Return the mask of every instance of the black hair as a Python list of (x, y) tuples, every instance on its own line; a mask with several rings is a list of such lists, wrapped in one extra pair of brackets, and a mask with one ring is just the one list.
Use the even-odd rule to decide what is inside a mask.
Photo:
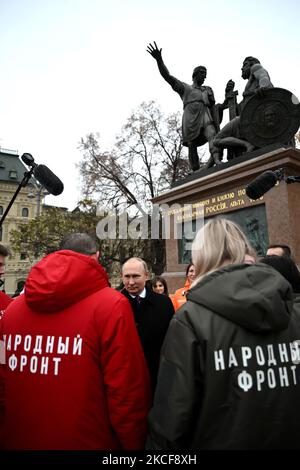
[(191, 266), (194, 266), (194, 263), (190, 263), (190, 265), (189, 263), (186, 269), (186, 278), (188, 275), (188, 273)]
[(152, 285), (152, 291), (155, 286), (157, 282), (159, 282), (163, 284), (164, 288), (164, 295), (169, 295), (168, 292), (168, 288), (166, 280), (163, 277), (159, 276), (155, 276), (153, 280), (151, 281)]
[(289, 257), (285, 256), (269, 255), (271, 256), (266, 256), (259, 261), (263, 263), (267, 264), (275, 269), (291, 284), (292, 288), (295, 293), (300, 293), (300, 274), (297, 267), (296, 263)]
[(6, 247), (4, 245), (0, 244), (0, 255), (6, 257), (11, 255), (11, 254), (10, 250)]
[(281, 248), (283, 251), (284, 256), (289, 257), (291, 257), (291, 250), (289, 246), (285, 244), (272, 244), (268, 246), (268, 250), (270, 248)]

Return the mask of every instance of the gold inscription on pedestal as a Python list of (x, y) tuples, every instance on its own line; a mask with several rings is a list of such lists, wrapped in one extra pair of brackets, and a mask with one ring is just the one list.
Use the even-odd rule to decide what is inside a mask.
[(177, 222), (188, 221), (199, 217), (215, 215), (223, 212), (251, 205), (252, 203), (262, 201), (263, 197), (256, 201), (250, 200), (246, 194), (245, 188), (237, 188), (229, 192), (216, 195), (194, 203), (186, 204), (182, 207), (167, 211), (167, 215), (174, 215)]

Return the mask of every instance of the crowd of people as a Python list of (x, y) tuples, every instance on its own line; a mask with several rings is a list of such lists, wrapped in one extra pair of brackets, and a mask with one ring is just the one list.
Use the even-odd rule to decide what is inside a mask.
[[(270, 246), (264, 258), (258, 259), (250, 243), (238, 225), (226, 219), (216, 218), (208, 221), (195, 237), (192, 249), (192, 264), (187, 266), (184, 286), (170, 295), (166, 280), (161, 276), (151, 278), (146, 261), (137, 257), (128, 259), (122, 267), (122, 283), (118, 290), (110, 287), (108, 276), (98, 260), (99, 254), (96, 241), (85, 233), (73, 233), (63, 238), (59, 250), (47, 256), (32, 267), (22, 293), (13, 299), (2, 292), (0, 296), (0, 449), (60, 450), (140, 450), (265, 449), (300, 448), (300, 377), (298, 366), (300, 359), (300, 276), (289, 247), (283, 244)], [(0, 245), (0, 277), (4, 275), (5, 259), (10, 251)]]

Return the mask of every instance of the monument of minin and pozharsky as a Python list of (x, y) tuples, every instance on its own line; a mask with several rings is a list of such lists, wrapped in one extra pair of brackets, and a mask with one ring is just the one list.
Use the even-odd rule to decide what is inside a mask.
[[(300, 103), (290, 91), (275, 87), (272, 83), (269, 75), (256, 57), (245, 57), (242, 68), (242, 77), (247, 81), (241, 102), (237, 103), (237, 92), (233, 81), (229, 80), (225, 89), (225, 98), (223, 103), (216, 103), (212, 88), (203, 85), (206, 77), (206, 68), (200, 65), (193, 70), (192, 85), (186, 84), (171, 75), (163, 61), (161, 50), (155, 42), (148, 45), (147, 50), (156, 61), (160, 74), (179, 95), (183, 102), (182, 135), (183, 144), (188, 147), (188, 156), (192, 173), (184, 179), (176, 182), (169, 191), (153, 199), (154, 204), (180, 205), (176, 208), (169, 210), (171, 235), (166, 241), (166, 272), (162, 274), (167, 280), (171, 293), (183, 284), (186, 264), (190, 262), (191, 253), (190, 249), (197, 218), (204, 216), (204, 220), (216, 216), (226, 217), (238, 223), (243, 229), (259, 254), (264, 254), (269, 243), (286, 243), (291, 247), (296, 263), (300, 265), (300, 184), (287, 184), (295, 181), (300, 183), (300, 150), (295, 149), (294, 136), (300, 125)], [(197, 148), (207, 142), (209, 146), (210, 156), (205, 166), (200, 168)], [(225, 109), (229, 109), (229, 122), (222, 127), (223, 113)], [(252, 199), (246, 195), (247, 185), (258, 177), (257, 185), (247, 190)], [(227, 152), (227, 162), (222, 162), (225, 148)], [(183, 230), (183, 236), (177, 239), (173, 228), (179, 235)], [(272, 178), (278, 181), (272, 190)]]

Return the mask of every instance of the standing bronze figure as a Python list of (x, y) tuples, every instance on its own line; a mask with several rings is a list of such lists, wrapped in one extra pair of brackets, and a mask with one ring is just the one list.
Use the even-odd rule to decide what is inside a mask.
[(162, 49), (159, 49), (155, 41), (154, 44), (149, 44), (147, 50), (157, 62), (158, 68), (162, 76), (180, 96), (183, 102), (182, 135), (183, 145), (188, 146), (188, 155), (191, 168), (194, 172), (199, 169), (199, 159), (197, 147), (202, 145), (208, 142), (211, 156), (208, 166), (221, 163), (222, 154), (222, 150), (214, 146), (213, 140), (219, 130), (219, 120), (218, 111), (215, 105), (213, 90), (208, 86), (203, 86), (207, 73), (206, 67), (200, 65), (194, 69), (192, 77), (193, 84), (189, 85), (172, 76), (165, 65), (162, 58)]

